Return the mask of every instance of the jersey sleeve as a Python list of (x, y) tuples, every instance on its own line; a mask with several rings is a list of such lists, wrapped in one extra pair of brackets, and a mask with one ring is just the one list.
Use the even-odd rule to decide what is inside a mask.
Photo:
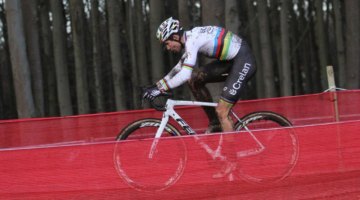
[(166, 80), (168, 80), (175, 76), (181, 69), (182, 67), (182, 60), (180, 60), (175, 66), (164, 78)]
[(195, 42), (197, 41), (193, 41), (193, 37), (186, 42), (186, 47), (184, 56), (183, 65), (189, 67), (193, 68), (196, 64), (199, 48), (198, 43)]
[(180, 60), (175, 66), (164, 78), (157, 82), (157, 86), (160, 90), (165, 91), (169, 90), (170, 89), (175, 88), (181, 85), (191, 78), (191, 74), (193, 69), (193, 67), (188, 65), (184, 63), (187, 57), (187, 56), (186, 52), (184, 54)]

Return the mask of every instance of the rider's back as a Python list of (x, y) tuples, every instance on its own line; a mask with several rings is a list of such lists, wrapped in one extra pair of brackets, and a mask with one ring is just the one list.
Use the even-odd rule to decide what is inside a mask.
[(204, 26), (202, 27), (196, 27), (190, 30), (185, 32), (186, 41), (185, 42), (186, 52), (190, 58), (194, 58), (189, 60), (187, 64), (191, 65), (195, 64), (196, 60), (197, 53), (200, 53), (204, 55), (212, 58), (216, 58), (222, 60), (230, 60), (234, 58), (239, 50), (241, 46), (242, 39), (238, 36), (227, 30), (223, 28), (215, 26)]

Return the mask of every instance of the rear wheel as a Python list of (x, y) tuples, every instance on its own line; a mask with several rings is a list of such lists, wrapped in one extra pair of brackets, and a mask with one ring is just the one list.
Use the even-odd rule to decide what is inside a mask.
[[(237, 161), (239, 165), (239, 173), (242, 178), (250, 182), (261, 183), (271, 183), (279, 181), (289, 176), (297, 162), (299, 150), (297, 137), (292, 126), (291, 122), (284, 117), (276, 113), (264, 111), (262, 112), (257, 112), (249, 114), (242, 118), (241, 122), (237, 122), (234, 128), (238, 131), (244, 130), (245, 125), (250, 131), (248, 138), (253, 147), (247, 147), (249, 150), (244, 151), (251, 152), (248, 155), (237, 152)], [(254, 140), (258, 140), (264, 148), (261, 148)]]
[[(114, 161), (115, 167), (120, 177), (130, 186), (137, 190), (146, 191), (160, 191), (176, 183), (182, 175), (185, 168), (187, 157), (185, 144), (181, 138), (165, 138), (169, 136), (180, 136), (180, 133), (173, 125), (167, 124), (160, 139), (155, 139), (155, 134), (161, 122), (159, 119), (149, 119), (140, 120), (133, 123), (124, 128), (116, 138), (119, 142), (116, 143), (114, 151)], [(155, 140), (159, 140), (156, 147), (156, 150), (152, 158), (149, 157), (151, 146)], [(122, 142), (119, 140), (137, 140), (137, 142)]]
[(284, 127), (291, 127), (292, 125), (290, 121), (284, 117), (279, 114), (272, 112), (266, 111), (262, 111), (260, 112), (256, 112), (249, 114), (245, 116), (240, 120), (243, 122), (237, 122), (235, 126), (236, 131), (237, 130), (241, 130), (246, 125), (249, 129), (253, 130), (258, 129), (275, 128)]

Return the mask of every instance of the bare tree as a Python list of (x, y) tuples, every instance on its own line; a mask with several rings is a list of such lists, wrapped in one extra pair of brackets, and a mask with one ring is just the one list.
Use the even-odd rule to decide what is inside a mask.
[(69, 0), (70, 4), (71, 26), (72, 35), (74, 46), (75, 63), (76, 85), (77, 102), (78, 108), (78, 113), (81, 114), (89, 113), (89, 96), (88, 92), (87, 69), (87, 65), (85, 57), (85, 38), (84, 5), (82, 1), (74, 0)]
[(137, 63), (135, 42), (135, 38), (134, 19), (135, 18), (134, 7), (133, 3), (131, 1), (127, 1), (127, 14), (126, 18), (127, 26), (127, 36), (129, 43), (129, 47), (131, 67), (132, 71), (131, 72), (131, 76), (133, 95), (133, 100), (134, 108), (139, 108), (140, 102), (140, 98), (138, 95), (138, 91), (139, 89), (136, 83), (140, 82), (139, 81)]
[(24, 27), (26, 39), (27, 47), (27, 52), (31, 74), (32, 88), (33, 93), (34, 97), (36, 110), (39, 116), (44, 116), (44, 94), (42, 70), (42, 66), (40, 56), (39, 31), (37, 9), (37, 0), (28, 0), (26, 1), (22, 1), (22, 8), (24, 20)]
[(107, 3), (109, 29), (110, 47), (112, 67), (113, 81), (115, 97), (116, 107), (117, 110), (122, 110), (126, 109), (126, 99), (127, 95), (125, 93), (125, 89), (123, 69), (124, 68), (122, 59), (121, 48), (121, 27), (120, 23), (123, 19), (121, 18), (122, 14), (121, 3), (119, 0), (109, 0)]
[(178, 7), (179, 19), (181, 23), (181, 26), (187, 29), (191, 28), (192, 23), (191, 14), (191, 10), (189, 8), (189, 0), (178, 0)]
[[(145, 31), (144, 27), (146, 27), (144, 19), (145, 19), (144, 14), (144, 10), (141, 1), (134, 1), (135, 5), (136, 18), (135, 35), (134, 37), (136, 38), (135, 42), (136, 46), (137, 64), (137, 68), (139, 78), (139, 82), (134, 83), (132, 83), (138, 85), (136, 86), (141, 86), (148, 85), (149, 83), (149, 73), (150, 73), (147, 59), (146, 48), (145, 35)], [(141, 92), (139, 89), (132, 92), (140, 94)]]
[(253, 0), (246, 0), (246, 6), (248, 10), (249, 27), (250, 36), (250, 41), (253, 52), (255, 56), (257, 69), (256, 76), (256, 86), (257, 98), (261, 98), (265, 96), (264, 88), (263, 75), (263, 68), (261, 58), (260, 47), (259, 38), (259, 34), (258, 16), (256, 13), (255, 6), (254, 8)]
[(41, 57), (42, 67), (43, 72), (44, 76), (43, 75), (44, 90), (45, 112), (45, 116), (55, 116), (58, 114), (57, 109), (56, 82), (56, 78), (53, 53), (52, 49), (53, 49), (52, 45), (51, 28), (49, 16), (50, 8), (50, 2), (47, 0), (40, 0), (39, 5), (40, 30)]
[(327, 87), (327, 79), (326, 66), (328, 65), (327, 46), (327, 41), (325, 33), (324, 15), (323, 6), (323, 0), (315, 0), (316, 14), (316, 25), (315, 23), (316, 29), (315, 27), (317, 45), (318, 47), (318, 55), (319, 61), (320, 67), (319, 65), (321, 80), (321, 87), (324, 91)]
[(60, 112), (61, 116), (69, 115), (73, 115), (73, 112), (70, 95), (69, 79), (67, 59), (67, 43), (65, 25), (65, 19), (63, 7), (62, 0), (50, 0), (51, 9), (53, 21), (52, 19), (53, 32), (52, 35), (53, 39), (54, 57), (55, 62), (56, 76), (57, 94)]
[[(300, 0), (299, 3), (299, 9), (292, 12), (292, 26), (297, 27), (291, 29), (293, 37), (291, 37), (293, 45), (292, 52), (297, 52), (297, 56), (293, 56), (293, 76), (294, 93), (296, 94), (309, 93), (313, 91), (318, 91), (320, 86), (316, 83), (319, 83), (318, 62), (314, 40), (315, 36), (314, 32), (314, 20), (311, 14), (315, 12), (314, 7), (312, 1), (305, 9), (306, 0)], [(297, 16), (296, 12), (300, 13)]]
[(291, 89), (291, 72), (290, 53), (290, 49), (289, 28), (289, 1), (287, 0), (282, 0), (281, 3), (282, 3), (281, 7), (280, 16), (281, 39), (281, 73), (280, 77), (281, 87), (281, 95), (285, 96), (289, 96), (292, 94)]
[(224, 27), (225, 25), (225, 17), (224, 12), (225, 6), (223, 0), (201, 0), (202, 12), (202, 21), (203, 25), (215, 25)]
[[(150, 0), (150, 33), (150, 40), (151, 60), (152, 64), (151, 69), (151, 81), (153, 82), (157, 81), (162, 78), (165, 72), (164, 55), (159, 42), (156, 37), (156, 32), (158, 28), (158, 27), (163, 20), (164, 12), (164, 5), (162, 0)], [(179, 2), (185, 1), (183, 0), (179, 0)]]
[(31, 76), (29, 66), (29, 62), (27, 58), (26, 49), (25, 34), (24, 36), (23, 21), (21, 7), (21, 0), (13, 0), (11, 1), (6, 1), (5, 4), (7, 10), (6, 13), (6, 17), (8, 28), (8, 35), (13, 76), (15, 87), (16, 100), (18, 113), (18, 118), (23, 118), (36, 117), (34, 101), (31, 88)]
[(0, 3), (0, 19), (2, 24), (1, 35), (3, 36), (4, 42), (1, 46), (0, 61), (0, 87), (1, 93), (0, 97), (2, 101), (2, 109), (0, 118), (5, 118), (3, 119), (12, 118), (17, 118), (16, 107), (16, 103), (14, 91), (14, 82), (13, 84), (11, 65), (8, 41), (7, 26), (5, 14), (4, 3)]
[(267, 7), (267, 2), (265, 1), (258, 1), (258, 6), (259, 24), (259, 28), (261, 32), (260, 37), (260, 42), (262, 61), (263, 66), (262, 71), (263, 69), (264, 88), (265, 92), (265, 97), (271, 97), (276, 96), (275, 86), (274, 79), (274, 72), (272, 56), (271, 51), (271, 45), (270, 36)]
[(334, 9), (335, 27), (336, 46), (337, 54), (336, 58), (337, 56), (338, 66), (337, 64), (339, 75), (338, 73), (339, 81), (339, 86), (341, 87), (345, 87), (345, 69), (346, 65), (345, 60), (345, 51), (344, 40), (343, 27), (343, 23), (342, 18), (343, 18), (341, 10), (342, 8), (340, 0), (333, 0)]
[(360, 84), (359, 76), (360, 74), (360, 35), (360, 11), (359, 13), (360, 6), (360, 2), (357, 0), (345, 0), (346, 32), (346, 79), (347, 81), (346, 88), (351, 89), (359, 88)]
[(92, 66), (93, 66), (94, 88), (95, 105), (97, 113), (98, 112), (103, 112), (104, 110), (103, 94), (101, 78), (101, 59), (102, 61), (101, 52), (100, 27), (99, 10), (99, 0), (91, 0), (91, 17), (92, 39), (93, 45), (92, 49), (93, 55), (93, 61)]
[(225, 27), (229, 30), (236, 34), (239, 32), (240, 23), (238, 10), (237, 7), (238, 1), (236, 0), (226, 0), (225, 3)]

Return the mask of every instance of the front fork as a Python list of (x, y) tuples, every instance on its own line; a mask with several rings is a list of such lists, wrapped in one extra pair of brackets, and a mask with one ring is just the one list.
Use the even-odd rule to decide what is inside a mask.
[(155, 135), (154, 141), (152, 143), (149, 153), (148, 158), (152, 159), (155, 153), (157, 145), (162, 134), (169, 120), (169, 115), (168, 111), (170, 110), (165, 111), (163, 114), (162, 120), (158, 129)]

